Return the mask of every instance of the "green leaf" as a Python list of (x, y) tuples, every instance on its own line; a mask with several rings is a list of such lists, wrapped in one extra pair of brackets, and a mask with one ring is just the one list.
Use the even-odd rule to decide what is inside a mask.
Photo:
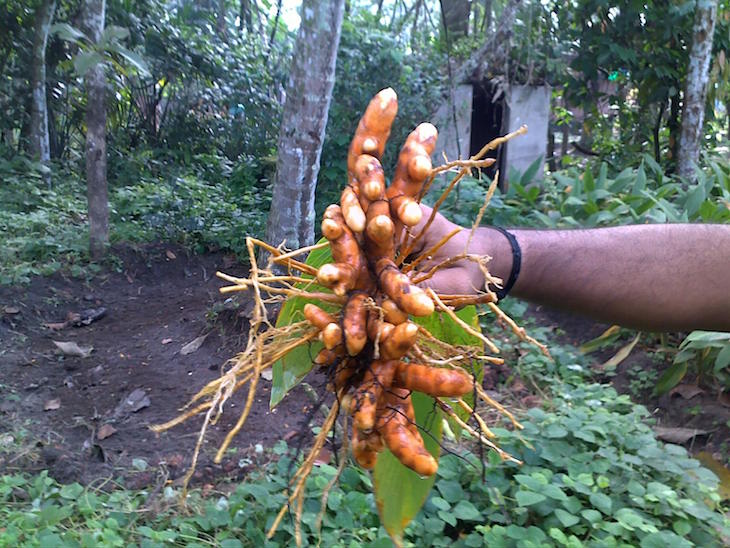
[(131, 65), (137, 71), (143, 76), (149, 76), (150, 72), (146, 63), (140, 55), (119, 45), (115, 45), (113, 49)]
[[(397, 541), (401, 540), (403, 532), (408, 524), (419, 512), (434, 484), (436, 475), (424, 478), (406, 467), (387, 449), (378, 456), (373, 476), (373, 484), (376, 503), (382, 524), (390, 536)], [(433, 399), (421, 393), (413, 392), (412, 396), (416, 417), (416, 422), (429, 432), (422, 435), (426, 449), (438, 460), (440, 451), (440, 443), (442, 436), (442, 424), (441, 411), (434, 408)]]
[[(451, 318), (446, 315), (435, 312), (428, 317), (413, 317), (412, 321), (428, 330), (432, 335), (440, 340), (456, 345), (473, 346), (480, 349), (483, 345), (480, 339), (468, 333)], [(471, 305), (456, 311), (456, 316), (477, 331), (481, 330), (475, 306)], [(467, 372), (474, 375), (478, 383), (483, 379), (483, 369), (481, 363), (475, 362), (473, 366), (474, 370)], [(462, 429), (453, 419), (447, 417), (449, 426), (456, 436), (460, 436)], [(463, 420), (467, 420), (469, 414), (460, 407), (455, 407), (454, 412)], [(473, 407), (473, 393), (461, 397), (468, 404)]]
[[(323, 347), (322, 343), (316, 341), (309, 344), (297, 347), (275, 363), (272, 368), (272, 388), (270, 398), (270, 409), (279, 404), (289, 391), (300, 383), (313, 367), (312, 359)], [(336, 310), (333, 305), (299, 297), (295, 297), (287, 300), (281, 310), (277, 319), (276, 326), (278, 327), (287, 325), (303, 319), (302, 310), (307, 303), (311, 302), (328, 311)], [(331, 251), (328, 246), (311, 252), (306, 261), (307, 264), (317, 268), (332, 261)]]
[(123, 40), (127, 38), (130, 34), (129, 30), (123, 27), (112, 25), (105, 28), (100, 40), (100, 43), (105, 43), (115, 41)]
[(612, 501), (610, 497), (602, 493), (595, 492), (591, 494), (589, 498), (591, 504), (597, 508), (606, 515), (610, 515), (612, 507)]
[(714, 367), (714, 372), (716, 373), (730, 365), (730, 344), (726, 344), (720, 351), (717, 356)]
[(93, 67), (104, 61), (103, 55), (93, 50), (80, 53), (74, 57), (74, 67), (79, 76), (83, 76)]
[(685, 375), (688, 367), (686, 362), (676, 363), (667, 369), (658, 380), (654, 389), (655, 394), (661, 395), (667, 392), (679, 383)]
[(543, 495), (535, 492), (518, 490), (515, 496), (517, 502), (520, 507), (528, 506), (536, 504), (546, 500), (546, 497)]
[(454, 507), (452, 511), (455, 517), (460, 520), (467, 521), (479, 521), (481, 518), (481, 513), (477, 509), (470, 501), (462, 500)]
[(598, 337), (582, 344), (578, 349), (582, 354), (588, 354), (597, 350), (614, 342), (620, 335), (621, 328), (617, 325), (613, 325), (607, 329)]
[(556, 509), (555, 514), (558, 519), (565, 528), (570, 527), (576, 524), (580, 521), (580, 518), (561, 509)]
[[(528, 167), (522, 175), (520, 179), (520, 183), (523, 187), (528, 185), (532, 181), (541, 165), (543, 159), (543, 155), (539, 155)], [(535, 187), (539, 191), (539, 187)], [(534, 202), (534, 198), (530, 201)]]
[(633, 510), (629, 508), (621, 508), (616, 512), (615, 517), (618, 522), (625, 528), (632, 531), (636, 528), (640, 527), (643, 523), (642, 517)]
[(56, 35), (63, 40), (79, 45), (89, 41), (87, 37), (84, 33), (72, 26), (66, 23), (59, 23), (51, 26), (50, 33)]
[(632, 191), (632, 194), (638, 195), (645, 189), (646, 185), (646, 178), (643, 160), (637, 171)]
[(628, 357), (639, 340), (641, 335), (640, 331), (634, 339), (624, 346), (613, 356), (603, 363), (600, 367), (604, 370), (609, 371), (613, 370), (624, 360)]

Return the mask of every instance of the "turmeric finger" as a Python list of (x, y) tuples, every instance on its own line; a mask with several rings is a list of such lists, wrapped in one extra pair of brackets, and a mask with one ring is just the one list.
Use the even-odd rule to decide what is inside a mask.
[(320, 334), (320, 338), (327, 349), (333, 349), (342, 343), (342, 331), (340, 326), (334, 322), (327, 324)]
[(390, 186), (385, 193), (390, 200), (402, 194), (413, 198), (419, 195), (426, 179), (431, 171), (431, 162), (430, 157), (434, 150), (438, 135), (436, 128), (428, 123), (422, 123), (408, 136), (400, 152), (394, 176)]
[(374, 360), (365, 373), (362, 381), (353, 395), (352, 403), (354, 425), (361, 430), (368, 431), (374, 428), (376, 420), (376, 411), (379, 399), (383, 389), (389, 388), (398, 365), (398, 361), (390, 360)]
[(363, 468), (367, 470), (372, 470), (375, 466), (377, 459), (377, 452), (370, 448), (366, 442), (360, 439), (360, 434), (357, 428), (353, 426), (352, 433), (352, 444), (351, 442), (353, 456), (357, 463)]
[(341, 296), (345, 295), (348, 291), (354, 289), (357, 283), (355, 268), (349, 264), (341, 263), (328, 263), (319, 268), (317, 275), (317, 279), (320, 284), (333, 289), (334, 293)]
[(393, 300), (404, 312), (418, 316), (427, 316), (434, 312), (434, 304), (430, 297), (421, 289), (417, 286), (413, 285), (408, 277), (402, 273), (391, 259), (387, 258), (381, 258), (376, 264), (375, 270), (378, 274), (379, 282), (381, 288), (389, 298)]
[(392, 330), (395, 326), (391, 323), (381, 320), (380, 315), (376, 309), (371, 309), (368, 314), (367, 327), (368, 338), (373, 341), (377, 340), (382, 341), (389, 336)]
[(359, 184), (360, 192), (361, 206), (364, 198), (368, 203), (385, 197), (385, 177), (382, 166), (377, 158), (368, 154), (364, 154), (357, 158), (354, 174)]
[(394, 197), (390, 200), (391, 212), (394, 217), (401, 221), (404, 225), (411, 226), (417, 225), (422, 220), (422, 210), (419, 204), (413, 198), (404, 195)]
[(349, 355), (354, 356), (360, 353), (364, 347), (367, 341), (367, 310), (365, 306), (365, 302), (368, 297), (365, 293), (356, 293), (351, 295), (346, 304), (344, 309), (343, 320), (343, 325), (345, 344)]
[(436, 461), (433, 457), (425, 448), (420, 434), (414, 435), (408, 427), (408, 420), (403, 411), (402, 406), (392, 394), (386, 394), (384, 398), (384, 405), (379, 414), (379, 418), (377, 427), (387, 447), (400, 462), (420, 475), (425, 476), (433, 475), (437, 470), (438, 466)]
[(402, 323), (408, 320), (408, 314), (402, 311), (392, 299), (387, 298), (383, 300), (381, 307), (383, 311), (385, 321), (397, 325)]
[(398, 104), (396, 94), (392, 88), (385, 88), (375, 95), (368, 105), (359, 123), (348, 152), (348, 171), (354, 174), (356, 161), (361, 154), (366, 153), (380, 159), (382, 155), (389, 136), (392, 123), (397, 113)]
[(337, 347), (332, 349), (323, 348), (317, 355), (314, 359), (314, 363), (323, 367), (329, 366), (333, 364), (340, 358), (344, 356), (344, 349), (341, 347)]
[(415, 343), (419, 329), (417, 325), (411, 322), (404, 322), (394, 327), (388, 337), (381, 341), (380, 348), (380, 353), (383, 358), (391, 360), (402, 358)]
[(344, 218), (347, 225), (353, 232), (360, 233), (365, 229), (366, 221), (366, 217), (360, 204), (359, 200), (352, 187), (346, 186), (342, 192), (340, 202)]
[(451, 369), (440, 368), (419, 364), (399, 362), (393, 381), (395, 386), (424, 393), (436, 397), (455, 397), (464, 395), (472, 391), (474, 387), (472, 378), (462, 371)]
[(306, 303), (302, 312), (309, 323), (321, 330), (325, 328), (327, 325), (336, 321), (334, 316), (323, 310), (318, 306), (311, 303)]

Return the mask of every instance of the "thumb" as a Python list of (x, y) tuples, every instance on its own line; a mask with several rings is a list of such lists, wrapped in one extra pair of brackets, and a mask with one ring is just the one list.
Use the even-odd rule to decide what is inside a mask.
[(467, 269), (461, 266), (442, 269), (436, 272), (429, 278), (418, 284), (423, 289), (432, 288), (436, 293), (447, 294), (468, 294), (466, 295), (476, 294), (476, 290), (473, 286), (471, 278)]

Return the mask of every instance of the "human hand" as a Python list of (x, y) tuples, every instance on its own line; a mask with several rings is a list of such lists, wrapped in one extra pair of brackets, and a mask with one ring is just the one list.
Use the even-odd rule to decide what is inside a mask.
[[(512, 266), (511, 250), (508, 240), (498, 231), (488, 227), (478, 227), (473, 234), (471, 228), (461, 227), (451, 222), (438, 212), (425, 234), (417, 241), (412, 254), (418, 256), (428, 252), (440, 243), (443, 239), (456, 230), (461, 229), (444, 244), (425, 258), (420, 260), (412, 274), (413, 280), (423, 287), (429, 287), (438, 293), (472, 295), (486, 292), (486, 284), (495, 284), (507, 279)], [(421, 222), (410, 232), (415, 236), (425, 227), (432, 213), (432, 209), (422, 204), (423, 216)]]

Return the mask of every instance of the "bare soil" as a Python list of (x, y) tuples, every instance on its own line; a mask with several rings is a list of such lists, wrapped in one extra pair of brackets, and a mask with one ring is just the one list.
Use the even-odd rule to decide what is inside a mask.
[[(222, 283), (214, 276), (217, 269), (236, 275), (246, 272), (229, 257), (219, 254), (195, 256), (176, 246), (154, 245), (144, 247), (115, 249), (115, 255), (122, 260), (120, 271), (106, 272), (87, 281), (57, 275), (36, 279), (28, 287), (0, 287), (0, 472), (47, 469), (59, 482), (78, 481), (86, 483), (105, 477), (122, 478), (129, 487), (142, 486), (164, 478), (178, 479), (187, 470), (202, 420), (198, 417), (157, 436), (147, 426), (170, 420), (195, 392), (220, 374), (220, 366), (244, 347), (248, 326), (245, 309), (251, 304), (242, 298), (236, 309), (217, 292)], [(313, 404), (301, 389), (294, 390), (278, 408), (270, 412), (268, 404), (271, 382), (262, 381), (248, 422), (233, 444), (236, 448), (220, 466), (212, 463), (213, 452), (240, 412), (246, 393), (236, 394), (227, 406), (222, 420), (210, 428), (195, 480), (204, 483), (220, 475), (237, 476), (245, 474), (265, 449), (279, 440), (311, 435), (307, 426), (298, 424)], [(71, 314), (106, 308), (105, 316), (87, 325), (52, 329), (44, 325), (63, 323)], [(53, 341), (76, 343), (81, 348), (94, 347), (88, 357), (68, 356), (59, 351)], [(205, 333), (209, 334), (197, 351), (183, 355), (182, 347)]]

